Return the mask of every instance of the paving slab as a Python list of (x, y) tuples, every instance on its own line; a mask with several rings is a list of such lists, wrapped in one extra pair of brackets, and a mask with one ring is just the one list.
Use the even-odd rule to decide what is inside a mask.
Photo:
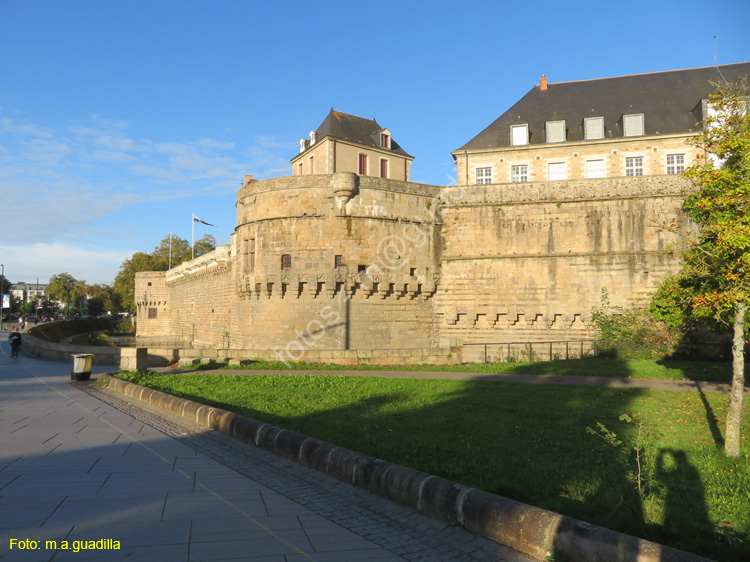
[[(105, 391), (70, 381), (70, 365), (27, 358), (10, 359), (7, 342), (0, 332), (0, 560), (43, 562), (75, 560), (201, 561), (246, 560), (261, 562), (459, 560), (530, 562), (530, 558), (427, 517), (250, 446), (111, 395)], [(112, 369), (94, 366), (94, 374)]]

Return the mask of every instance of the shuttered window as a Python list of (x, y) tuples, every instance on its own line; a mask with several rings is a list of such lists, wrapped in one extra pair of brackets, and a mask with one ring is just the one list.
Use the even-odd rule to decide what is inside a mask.
[(627, 137), (644, 135), (644, 114), (629, 114), (627, 115), (623, 115), (623, 134)]
[(603, 117), (584, 118), (584, 136), (585, 140), (595, 140), (604, 138), (604, 121)]
[(548, 143), (557, 142), (562, 142), (566, 140), (565, 120), (559, 120), (557, 121), (550, 121), (546, 122), (546, 134)]
[(604, 159), (599, 160), (590, 160), (586, 161), (586, 178), (601, 178), (605, 177)]
[(528, 144), (528, 125), (522, 125), (511, 126), (511, 144), (514, 146), (524, 145)]
[(566, 169), (566, 165), (563, 161), (558, 163), (548, 163), (548, 180), (553, 181), (563, 180), (567, 179)]

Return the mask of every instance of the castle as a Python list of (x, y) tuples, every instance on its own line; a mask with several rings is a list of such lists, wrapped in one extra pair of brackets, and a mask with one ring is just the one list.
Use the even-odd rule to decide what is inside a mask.
[[(300, 142), (300, 152), (292, 160), (292, 176), (257, 181), (248, 175), (237, 195), (237, 223), (230, 244), (168, 271), (136, 274), (139, 340), (183, 342), (188, 346), (224, 350), (224, 356), (334, 361), (433, 362), (459, 352), (463, 360), (505, 357), (511, 343), (530, 342), (564, 357), (571, 353), (571, 343), (591, 339), (590, 318), (605, 288), (613, 305), (628, 306), (654, 292), (663, 280), (680, 269), (679, 237), (659, 226), (673, 219), (688, 233), (695, 227), (680, 209), (688, 182), (679, 175), (699, 153), (684, 141), (696, 133), (708, 111), (712, 80), (736, 80), (750, 73), (750, 62), (716, 67), (555, 84), (543, 79), (521, 100), (468, 143), (454, 151), (459, 181), (457, 186), (442, 187), (410, 182), (411, 157), (395, 142), (390, 131), (375, 122), (332, 110), (321, 125)], [(567, 342), (553, 352), (553, 342)]]

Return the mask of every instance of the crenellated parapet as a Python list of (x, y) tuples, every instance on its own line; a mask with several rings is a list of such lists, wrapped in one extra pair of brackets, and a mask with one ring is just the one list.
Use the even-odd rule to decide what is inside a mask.
[(429, 299), (435, 294), (439, 279), (438, 275), (422, 276), (413, 276), (367, 271), (359, 273), (337, 272), (303, 273), (291, 271), (281, 274), (272, 273), (265, 275), (259, 273), (240, 278), (238, 292), (241, 297), (258, 300), (275, 298), (284, 299), (331, 299), (343, 293), (349, 298), (356, 297), (400, 300)]

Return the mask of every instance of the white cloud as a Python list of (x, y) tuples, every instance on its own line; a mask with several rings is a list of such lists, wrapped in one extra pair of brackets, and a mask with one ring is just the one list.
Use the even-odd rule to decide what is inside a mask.
[(125, 133), (127, 123), (94, 115), (89, 122), (67, 124), (56, 129), (0, 117), (0, 193), (11, 194), (12, 203), (3, 215), (3, 243), (24, 245), (35, 243), (77, 241), (87, 239), (94, 223), (133, 205), (175, 200), (202, 195), (233, 195), (245, 174), (253, 174), (258, 178), (289, 173), (287, 150), (269, 136), (256, 137), (253, 148), (237, 149), (233, 142), (203, 137), (177, 142), (161, 142), (157, 139), (134, 137)]
[(96, 251), (77, 246), (54, 243), (36, 243), (26, 246), (0, 246), (0, 250), (8, 279), (13, 282), (33, 282), (37, 277), (43, 283), (53, 275), (65, 272), (80, 280), (84, 280), (89, 283), (104, 283), (111, 284), (122, 262), (132, 255), (133, 251)]

